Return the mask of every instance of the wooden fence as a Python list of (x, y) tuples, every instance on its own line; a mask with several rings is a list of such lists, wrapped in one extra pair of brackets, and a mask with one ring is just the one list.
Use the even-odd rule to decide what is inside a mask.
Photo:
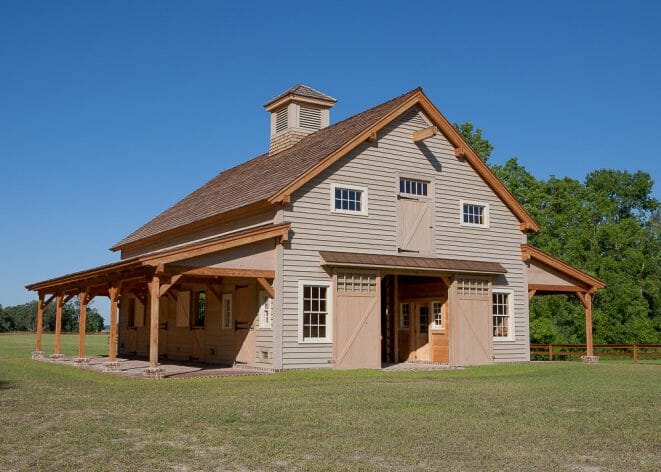
[[(643, 345), (631, 344), (627, 345), (603, 344), (598, 345), (594, 344), (594, 354), (604, 358), (620, 358), (618, 357), (632, 358), (634, 363), (638, 363), (639, 360), (650, 359), (661, 359), (661, 345)], [(565, 360), (570, 357), (578, 357), (587, 355), (586, 344), (530, 344), (531, 360), (535, 357), (542, 357), (551, 360)]]

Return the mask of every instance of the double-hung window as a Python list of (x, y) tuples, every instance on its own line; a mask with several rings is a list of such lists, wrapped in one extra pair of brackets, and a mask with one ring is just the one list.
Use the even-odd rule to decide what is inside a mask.
[(444, 329), (443, 316), (443, 303), (439, 301), (431, 301), (432, 317), (432, 329), (439, 330)]
[(489, 227), (489, 208), (487, 204), (477, 202), (461, 201), (460, 204), (460, 223), (463, 225), (468, 226)]
[(513, 292), (510, 290), (492, 288), (492, 315), (493, 337), (494, 341), (503, 340), (510, 341), (514, 339)]
[(336, 184), (331, 184), (330, 205), (331, 212), (349, 214), (364, 215), (368, 215), (368, 192), (366, 187), (352, 185)]
[(264, 289), (259, 292), (259, 329), (268, 329), (272, 327), (273, 300)]
[(326, 343), (331, 342), (332, 313), (331, 308), (331, 283), (324, 281), (301, 281), (299, 284), (299, 342), (322, 343)]
[(222, 294), (221, 317), (221, 325), (222, 329), (232, 329), (233, 327), (232, 325), (233, 311), (232, 294)]

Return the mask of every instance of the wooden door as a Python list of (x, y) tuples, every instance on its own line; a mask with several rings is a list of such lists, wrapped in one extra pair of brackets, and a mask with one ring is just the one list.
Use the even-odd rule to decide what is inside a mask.
[(413, 338), (413, 344), (415, 347), (414, 354), (415, 360), (422, 361), (430, 361), (430, 355), (429, 331), (430, 325), (430, 307), (428, 303), (424, 302), (414, 303), (415, 312), (412, 334)]
[(255, 323), (257, 315), (257, 295), (253, 286), (252, 289), (248, 287), (236, 290), (236, 304), (234, 308), (235, 319), (234, 323), (235, 333), (234, 337), (235, 345), (235, 363), (242, 364), (254, 364), (256, 355), (256, 338)]
[(336, 296), (334, 306), (335, 319), (334, 324), (334, 367), (340, 369), (366, 368), (377, 369), (381, 367), (381, 337), (380, 278), (374, 274), (351, 275), (351, 280), (355, 281), (358, 277), (362, 277), (363, 284), (353, 284), (350, 291), (339, 287), (347, 287), (349, 278), (348, 274), (341, 274), (345, 278), (342, 284), (336, 283)]
[(398, 206), (398, 251), (403, 255), (422, 255), (427, 256), (432, 255), (432, 240), (433, 224), (431, 199), (417, 196), (413, 196), (399, 195)]

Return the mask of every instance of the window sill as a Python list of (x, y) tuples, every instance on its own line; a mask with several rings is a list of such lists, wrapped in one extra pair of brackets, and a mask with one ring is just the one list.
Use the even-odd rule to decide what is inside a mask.
[(193, 330), (204, 330), (205, 327), (203, 326), (194, 326), (189, 329)]
[(493, 338), (493, 342), (496, 343), (500, 343), (511, 342), (515, 341), (515, 338)]
[(343, 210), (333, 209), (329, 212), (332, 214), (337, 214), (355, 216), (361, 216), (365, 217), (369, 216), (367, 212), (358, 212), (360, 211)]
[(320, 340), (299, 340), (299, 344), (311, 344), (316, 345), (323, 344), (332, 345), (332, 340), (324, 339)]
[(489, 225), (487, 224), (480, 224), (468, 223), (460, 222), (460, 226), (465, 227), (474, 228), (485, 229), (489, 229)]

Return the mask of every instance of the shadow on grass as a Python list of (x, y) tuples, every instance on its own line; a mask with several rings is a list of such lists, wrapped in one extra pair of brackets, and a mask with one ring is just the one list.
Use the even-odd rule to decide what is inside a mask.
[(11, 388), (11, 385), (9, 381), (4, 380), (0, 379), (0, 390), (8, 389)]

